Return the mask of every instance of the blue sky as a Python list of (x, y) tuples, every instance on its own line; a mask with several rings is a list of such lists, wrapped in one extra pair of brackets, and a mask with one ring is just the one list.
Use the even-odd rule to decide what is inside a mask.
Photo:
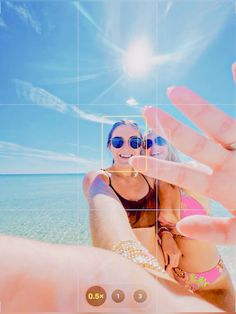
[[(235, 16), (234, 1), (128, 1), (124, 0), (94, 1), (9, 1), (1, 0), (0, 27), (0, 173), (53, 173), (84, 172), (101, 167), (101, 150), (104, 151), (103, 165), (108, 165), (111, 159), (101, 136), (101, 128), (103, 124), (105, 137), (117, 115), (123, 118), (140, 115), (140, 110), (143, 105), (150, 104), (161, 107), (176, 117), (192, 126), (169, 102), (166, 96), (166, 87), (174, 85), (186, 85), (232, 116), (235, 116), (235, 88), (231, 76), (231, 65), (235, 59)], [(148, 48), (153, 60), (148, 72), (138, 77), (131, 72), (124, 58), (133, 46), (135, 51), (138, 43)], [(144, 124), (141, 118), (136, 119), (144, 129)]]

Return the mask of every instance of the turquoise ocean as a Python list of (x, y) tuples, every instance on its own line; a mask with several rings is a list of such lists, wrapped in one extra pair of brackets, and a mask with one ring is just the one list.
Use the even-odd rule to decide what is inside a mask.
[[(88, 219), (88, 206), (82, 192), (82, 186), (83, 174), (36, 174), (34, 175), (0, 175), (0, 234), (5, 234), (23, 237), (52, 243), (74, 245), (80, 244), (87, 245), (91, 244)], [(234, 284), (236, 288), (236, 246), (232, 247), (219, 246), (220, 253), (233, 279)], [(212, 211), (212, 216), (227, 216), (229, 215), (225, 209), (214, 203)]]
[(35, 175), (0, 175), (0, 189), (1, 193), (0, 202), (0, 233), (15, 235), (43, 241), (47, 242), (69, 244), (90, 244), (90, 239), (88, 221), (88, 207), (82, 192), (82, 183), (83, 175), (77, 174), (58, 174), (52, 175), (39, 174)]

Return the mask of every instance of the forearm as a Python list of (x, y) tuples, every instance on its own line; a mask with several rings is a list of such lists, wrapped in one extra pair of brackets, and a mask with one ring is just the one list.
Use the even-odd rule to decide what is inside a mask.
[(76, 291), (77, 283), (76, 274), (77, 264), (75, 259), (72, 254), (73, 248), (71, 247), (60, 246), (29, 240), (12, 237), (0, 236), (0, 300), (2, 312), (18, 311), (27, 312), (40, 312), (63, 311), (76, 311)]
[[(159, 313), (170, 312), (192, 312), (193, 309), (198, 312), (222, 312), (212, 305), (198, 298), (179, 285), (167, 279), (155, 279), (146, 271), (132, 262), (118, 255), (106, 250), (95, 248), (83, 247), (81, 254), (81, 260), (79, 276), (80, 283), (79, 288), (79, 292), (82, 297), (87, 288), (93, 286), (95, 282), (106, 289), (108, 293), (113, 291), (115, 287), (119, 287), (124, 291), (127, 296), (126, 306), (129, 313), (135, 313), (140, 309), (140, 305), (133, 301), (131, 296), (133, 293), (134, 289), (144, 287), (150, 297), (150, 308), (148, 308), (148, 312), (156, 314), (157, 308)], [(82, 312), (86, 312), (87, 304), (85, 298), (81, 297), (79, 300), (79, 308)], [(114, 302), (110, 299), (108, 299), (106, 305), (112, 309), (108, 313), (113, 313), (113, 308), (115, 314), (118, 310), (114, 308)], [(86, 262), (83, 257), (86, 256)]]
[[(103, 286), (106, 285), (110, 286), (111, 290), (118, 286), (132, 290), (136, 287), (141, 287), (145, 286), (151, 294), (150, 305), (150, 312), (154, 312), (158, 306), (159, 311), (179, 312), (190, 311), (194, 308), (196, 311), (214, 312), (219, 310), (217, 308), (192, 295), (176, 284), (164, 279), (156, 280), (143, 269), (130, 261), (114, 253), (104, 250), (87, 247), (52, 245), (29, 240), (20, 239), (9, 237), (0, 237), (0, 298), (2, 305), (2, 312), (75, 312), (82, 311), (87, 304), (85, 293), (87, 289), (95, 284)], [(127, 307), (130, 312), (140, 307), (138, 303), (133, 302), (129, 297)], [(112, 309), (115, 303), (111, 303)]]
[(96, 246), (107, 249), (111, 249), (113, 245), (122, 240), (137, 240), (132, 230), (125, 210), (113, 191), (101, 179), (97, 178), (94, 181), (90, 189), (89, 195), (90, 215), (90, 224), (91, 232), (93, 243)]

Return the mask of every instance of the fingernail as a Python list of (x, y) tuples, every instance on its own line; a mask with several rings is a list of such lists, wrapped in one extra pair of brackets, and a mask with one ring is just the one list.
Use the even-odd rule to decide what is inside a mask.
[(147, 105), (143, 107), (142, 111), (142, 115), (145, 115), (146, 111), (151, 108), (153, 107), (149, 105)]
[(167, 88), (167, 96), (169, 96), (172, 91), (177, 87), (175, 86), (171, 86)]

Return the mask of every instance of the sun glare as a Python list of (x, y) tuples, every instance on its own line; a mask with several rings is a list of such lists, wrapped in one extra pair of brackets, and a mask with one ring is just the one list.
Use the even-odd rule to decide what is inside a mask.
[(147, 41), (142, 39), (143, 40), (138, 40), (132, 43), (128, 48), (124, 56), (123, 61), (123, 68), (126, 73), (131, 77), (137, 78), (141, 78), (147, 76), (151, 69), (152, 63), (152, 52), (150, 46)]

